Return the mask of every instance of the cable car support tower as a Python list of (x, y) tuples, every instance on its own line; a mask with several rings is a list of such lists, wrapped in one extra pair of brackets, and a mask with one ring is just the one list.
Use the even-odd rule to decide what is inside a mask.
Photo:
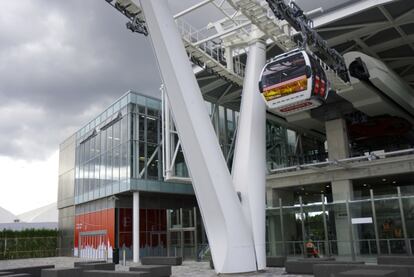
[[(171, 113), (174, 125), (178, 134), (207, 234), (214, 264), (217, 273), (237, 273), (263, 270), (266, 266), (265, 237), (265, 184), (266, 180), (265, 137), (266, 106), (260, 94), (258, 84), (262, 70), (266, 63), (266, 45), (276, 45), (285, 52), (304, 46), (307, 52), (320, 62), (324, 69), (332, 89), (339, 90), (348, 86), (348, 80), (346, 68), (342, 58), (337, 52), (329, 48), (317, 33), (312, 30), (312, 23), (294, 2), (287, 6), (282, 0), (267, 1), (251, 0), (205, 0), (173, 16), (169, 10), (167, 0), (142, 0), (138, 1), (126, 0), (104, 0), (128, 18), (127, 28), (133, 32), (143, 34), (150, 38), (163, 81), (168, 105), (164, 105), (167, 109), (164, 113)], [(228, 169), (210, 119), (190, 61), (194, 64), (229, 82), (233, 85), (242, 86), (240, 114), (234, 152), (232, 174)], [(215, 29), (216, 33), (204, 36), (182, 20), (181, 17), (205, 5), (213, 5), (223, 13), (224, 19), (209, 25), (208, 30)], [(219, 100), (239, 99), (240, 94), (236, 91), (222, 96)], [(138, 262), (139, 240), (134, 235), (134, 261)], [(164, 130), (164, 146), (168, 144), (171, 128)], [(247, 54), (247, 64), (242, 66), (238, 59), (243, 54)], [(171, 162), (168, 157), (165, 161), (167, 170)], [(222, 44), (218, 45), (210, 42), (221, 39)], [(134, 224), (134, 233), (138, 232), (138, 225)], [(297, 38), (298, 32), (302, 33), (301, 40)]]

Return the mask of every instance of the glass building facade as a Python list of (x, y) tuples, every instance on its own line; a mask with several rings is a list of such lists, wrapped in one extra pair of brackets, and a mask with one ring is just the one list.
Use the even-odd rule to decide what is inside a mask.
[[(87, 257), (92, 253), (96, 257), (111, 257), (112, 248), (126, 249), (127, 257), (131, 258), (132, 232), (132, 192), (140, 191), (140, 255), (164, 255), (173, 250), (193, 258), (208, 243), (197, 208), (197, 204), (191, 183), (164, 182), (162, 151), (163, 142), (161, 100), (130, 91), (103, 112), (60, 145), (59, 190), (58, 196), (60, 240), (60, 254)], [(293, 183), (287, 186), (271, 187), (268, 178), (268, 190), (272, 191), (273, 196), (267, 199), (267, 255), (306, 256), (304, 245), (308, 239), (314, 240), (321, 254), (355, 257), (362, 257), (380, 254), (412, 253), (413, 241), (413, 194), (412, 187), (413, 174), (395, 179), (388, 178), (389, 184), (382, 179), (376, 180), (359, 179), (353, 181), (352, 195), (345, 201), (343, 195), (338, 197), (333, 190), (334, 182), (328, 181), (323, 182), (316, 178), (314, 184), (308, 185)], [(315, 162), (326, 159), (326, 149), (324, 141), (288, 130), (269, 120), (266, 124), (266, 145), (268, 170)], [(206, 106), (229, 169), (231, 169), (239, 113), (233, 110), (206, 102)], [(193, 220), (193, 230), (181, 239), (179, 224), (168, 225), (168, 215), (192, 210), (198, 217)], [(174, 166), (174, 175), (180, 177), (189, 177), (182, 151), (179, 147)], [(371, 218), (372, 223), (352, 224), (352, 220), (362, 219)], [(175, 144), (180, 140), (172, 126)], [(400, 194), (396, 194), (396, 186), (401, 186)]]
[(76, 134), (76, 159), (75, 182), (75, 204), (81, 203), (131, 190), (131, 179), (161, 180), (162, 174), (160, 164), (161, 160), (160, 113), (161, 106), (159, 100), (130, 92), (121, 98), (95, 119), (88, 124)]
[(414, 194), (403, 187), (395, 187), (392, 194), (384, 195), (375, 193), (373, 189), (366, 188), (368, 194), (353, 200), (350, 196), (344, 197), (351, 200), (333, 201), (329, 195), (319, 194), (307, 194), (306, 197), (299, 196), (297, 201), (291, 201), (281, 198), (275, 199), (278, 204), (267, 208), (267, 254), (272, 256), (279, 255), (307, 257), (306, 244), (310, 239), (314, 243), (319, 254), (323, 256), (340, 256), (355, 260), (367, 260), (378, 255), (412, 255), (414, 246)]

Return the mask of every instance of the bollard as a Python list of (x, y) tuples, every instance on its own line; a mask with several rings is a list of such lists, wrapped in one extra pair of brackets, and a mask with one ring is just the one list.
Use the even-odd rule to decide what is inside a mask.
[(126, 251), (124, 247), (123, 250), (123, 266), (126, 266)]

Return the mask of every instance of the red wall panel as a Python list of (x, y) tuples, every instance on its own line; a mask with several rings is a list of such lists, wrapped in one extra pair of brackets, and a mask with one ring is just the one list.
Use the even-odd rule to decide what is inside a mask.
[[(102, 231), (106, 231), (107, 235), (107, 238), (109, 242), (110, 246), (114, 247), (115, 237), (115, 209), (109, 209), (105, 210), (79, 215), (76, 215), (75, 220), (75, 236), (74, 247), (77, 248), (79, 247), (79, 235), (81, 232)], [(95, 242), (90, 241), (89, 245), (95, 244)]]

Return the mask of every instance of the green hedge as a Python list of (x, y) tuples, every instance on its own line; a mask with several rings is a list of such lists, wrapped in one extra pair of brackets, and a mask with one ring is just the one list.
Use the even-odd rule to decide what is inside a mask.
[(0, 260), (9, 259), (32, 258), (47, 257), (57, 256), (56, 250), (58, 246), (58, 230), (38, 229), (28, 229), (20, 231), (6, 230), (0, 231)]

